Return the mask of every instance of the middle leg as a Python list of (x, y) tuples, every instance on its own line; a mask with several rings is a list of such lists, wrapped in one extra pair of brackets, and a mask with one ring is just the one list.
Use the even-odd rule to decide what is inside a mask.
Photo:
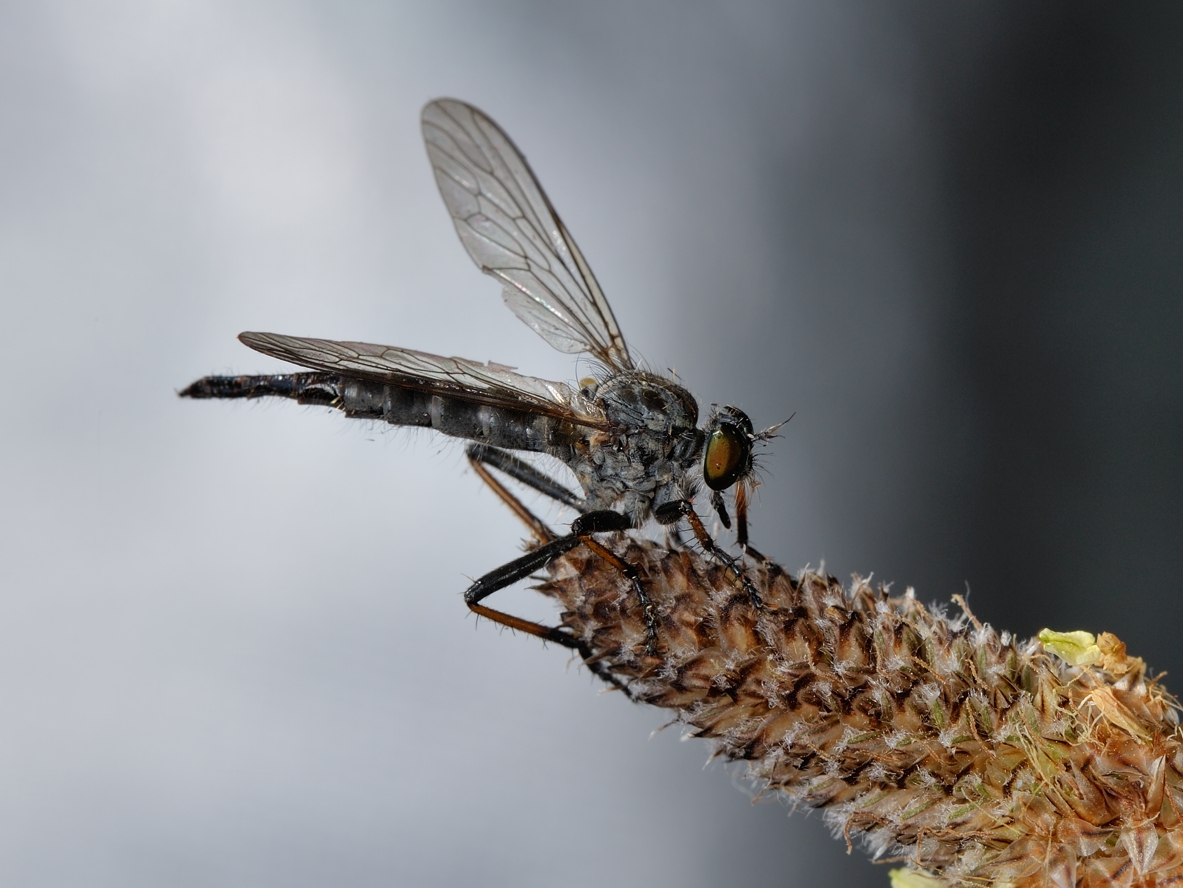
[(654, 516), (660, 524), (675, 524), (680, 518), (685, 518), (697, 541), (708, 554), (726, 567), (747, 593), (752, 604), (757, 608), (763, 607), (763, 599), (755, 585), (737, 561), (720, 547), (706, 530), (695, 510), (690, 500), (683, 499), (665, 503), (654, 510)]

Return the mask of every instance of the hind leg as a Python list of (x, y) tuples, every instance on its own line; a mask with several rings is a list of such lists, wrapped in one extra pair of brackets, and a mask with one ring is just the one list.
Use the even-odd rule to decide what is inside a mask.
[[(488, 463), (505, 472), (504, 462), (485, 459), (487, 453), (473, 453), (474, 448), (469, 448), (469, 459), (476, 473), (494, 492), (531, 530), (540, 543), (539, 547), (479, 578), (465, 591), (465, 601), (471, 610), (502, 625), (571, 647), (576, 640), (562, 629), (544, 626), (482, 605), (481, 601), (495, 592), (521, 580), (542, 569), (579, 545), (585, 546), (621, 573), (630, 583), (642, 609), (647, 629), (647, 653), (656, 654), (657, 636), (656, 612), (635, 568), (593, 538), (593, 534), (626, 531), (631, 527), (624, 515), (610, 510), (585, 513), (572, 523), (571, 533), (559, 537), (488, 471)], [(514, 472), (511, 476), (548, 495), (545, 483), (555, 483), (531, 466), (501, 451), (483, 448), (513, 461)], [(534, 481), (542, 479), (543, 485), (523, 480), (523, 466)]]

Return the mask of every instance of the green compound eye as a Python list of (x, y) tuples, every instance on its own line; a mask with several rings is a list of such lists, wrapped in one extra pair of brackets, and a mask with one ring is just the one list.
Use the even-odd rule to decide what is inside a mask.
[(705, 453), (703, 473), (705, 482), (710, 489), (718, 491), (729, 487), (751, 468), (751, 444), (748, 436), (735, 426), (728, 423), (723, 423), (709, 433), (705, 447)]

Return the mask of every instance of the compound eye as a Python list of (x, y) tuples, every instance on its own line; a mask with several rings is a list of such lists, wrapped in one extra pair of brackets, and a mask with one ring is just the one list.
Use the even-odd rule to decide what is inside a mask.
[(708, 436), (705, 448), (704, 479), (709, 488), (716, 491), (728, 488), (749, 470), (751, 445), (748, 437), (737, 428), (729, 424), (722, 424), (717, 428), (712, 430)]

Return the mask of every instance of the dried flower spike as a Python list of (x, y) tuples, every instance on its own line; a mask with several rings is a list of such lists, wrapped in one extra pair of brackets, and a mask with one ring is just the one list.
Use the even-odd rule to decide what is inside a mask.
[(956, 617), (924, 606), (910, 592), (897, 597), (858, 578), (846, 589), (834, 578), (806, 571), (794, 579), (772, 563), (750, 570), (765, 606), (757, 608), (729, 571), (690, 550), (619, 535), (604, 544), (640, 572), (657, 614), (657, 653), (647, 653), (647, 627), (626, 579), (587, 548), (577, 548), (551, 565), (540, 591), (561, 602), (563, 627), (582, 645), (587, 663), (638, 701), (673, 710), (696, 736), (712, 739), (720, 757), (744, 762), (761, 792), (782, 792), (797, 804), (820, 809), (836, 835), (863, 842), (875, 858), (903, 861), (908, 867), (891, 873), (895, 888), (984, 885), (1020, 888), (1160, 887), (1183, 884), (1183, 755), (1174, 702), (1114, 636), (1046, 632), (1023, 644), (980, 623), (964, 607)]

